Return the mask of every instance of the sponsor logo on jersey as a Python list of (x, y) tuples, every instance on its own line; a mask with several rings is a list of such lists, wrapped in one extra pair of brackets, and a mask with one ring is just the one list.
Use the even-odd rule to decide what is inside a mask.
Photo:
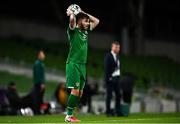
[(77, 82), (76, 85), (78, 88), (80, 85), (80, 83)]

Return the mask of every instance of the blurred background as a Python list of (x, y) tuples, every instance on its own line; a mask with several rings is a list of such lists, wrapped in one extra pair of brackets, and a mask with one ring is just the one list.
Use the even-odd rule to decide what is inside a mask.
[(93, 15), (100, 19), (100, 24), (94, 31), (90, 33), (89, 40), (89, 48), (87, 68), (88, 78), (88, 85), (91, 92), (91, 110), (88, 111), (87, 99), (84, 100), (81, 112), (90, 112), (96, 114), (102, 114), (105, 110), (105, 103), (104, 74), (103, 63), (105, 53), (109, 51), (111, 42), (115, 40), (121, 43), (121, 79), (124, 80), (128, 74), (133, 75), (133, 90), (132, 101), (130, 109), (130, 113), (147, 112), (176, 112), (180, 111), (180, 51), (180, 20), (178, 17), (180, 14), (180, 0), (123, 0), (99, 1), (91, 0), (87, 1), (73, 0), (69, 1), (61, 0), (34, 0), (26, 1), (14, 0), (16, 1), (7, 0), (0, 2), (0, 88), (5, 88), (10, 81), (14, 81), (17, 86), (17, 90), (20, 96), (30, 92), (33, 84), (32, 75), (32, 68), (36, 58), (36, 52), (41, 49), (45, 50), (46, 56), (45, 64), (46, 70), (46, 74), (47, 86), (45, 94), (45, 101), (57, 107), (51, 113), (63, 112), (63, 95), (57, 95), (60, 84), (65, 84), (65, 63), (69, 49), (69, 45), (67, 40), (66, 29), (68, 25), (68, 18), (66, 15), (66, 9), (70, 4), (75, 3), (79, 5), (84, 11)]

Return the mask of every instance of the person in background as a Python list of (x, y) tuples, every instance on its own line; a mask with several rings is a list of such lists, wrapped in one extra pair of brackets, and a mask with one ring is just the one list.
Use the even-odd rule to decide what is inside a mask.
[[(119, 58), (120, 46), (119, 42), (115, 41), (111, 43), (111, 51), (106, 54), (104, 60), (104, 66), (105, 76), (106, 94), (106, 114), (109, 118), (109, 116), (113, 116), (115, 115), (120, 116), (120, 101), (121, 97), (120, 90), (120, 62)], [(113, 91), (115, 94), (115, 110), (114, 112), (111, 108), (111, 103), (112, 95)]]
[(130, 105), (132, 101), (133, 90), (135, 82), (135, 80), (138, 78), (136, 76), (129, 72), (125, 72), (124, 74), (124, 78), (120, 80), (122, 81), (121, 82), (120, 85), (121, 83), (122, 94), (122, 98), (125, 104), (126, 103)]
[(20, 110), (21, 108), (25, 108), (28, 107), (32, 108), (33, 103), (32, 102), (32, 97), (31, 93), (27, 93), (29, 94), (23, 96), (19, 96), (16, 86), (16, 83), (14, 81), (10, 81), (8, 84), (7, 89), (5, 93), (7, 97), (9, 104), (9, 108), (10, 106), (11, 110), (10, 114), (16, 115), (19, 109)]
[(40, 50), (39, 52), (38, 50), (37, 56), (37, 60), (35, 62), (33, 69), (33, 78), (34, 82), (33, 95), (34, 93), (33, 97), (34, 107), (33, 111), (34, 109), (34, 114), (36, 115), (41, 114), (40, 109), (40, 107), (43, 102), (43, 98), (45, 91), (45, 82), (46, 84), (45, 77), (45, 66), (43, 62), (45, 59), (45, 55), (44, 51)]

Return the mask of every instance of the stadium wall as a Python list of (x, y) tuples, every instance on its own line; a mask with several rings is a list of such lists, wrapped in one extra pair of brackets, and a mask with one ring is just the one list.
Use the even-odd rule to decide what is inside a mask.
[(169, 56), (167, 57), (172, 58), (176, 61), (180, 62), (180, 44), (178, 44), (175, 42), (168, 42), (157, 40), (146, 40), (145, 45), (145, 55), (154, 55), (165, 56)]

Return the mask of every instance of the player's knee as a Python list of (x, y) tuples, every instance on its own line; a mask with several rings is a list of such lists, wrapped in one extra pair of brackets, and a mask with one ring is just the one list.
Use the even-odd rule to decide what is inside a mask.
[(72, 94), (76, 96), (80, 96), (80, 90), (76, 89), (72, 89), (71, 91), (71, 95)]

